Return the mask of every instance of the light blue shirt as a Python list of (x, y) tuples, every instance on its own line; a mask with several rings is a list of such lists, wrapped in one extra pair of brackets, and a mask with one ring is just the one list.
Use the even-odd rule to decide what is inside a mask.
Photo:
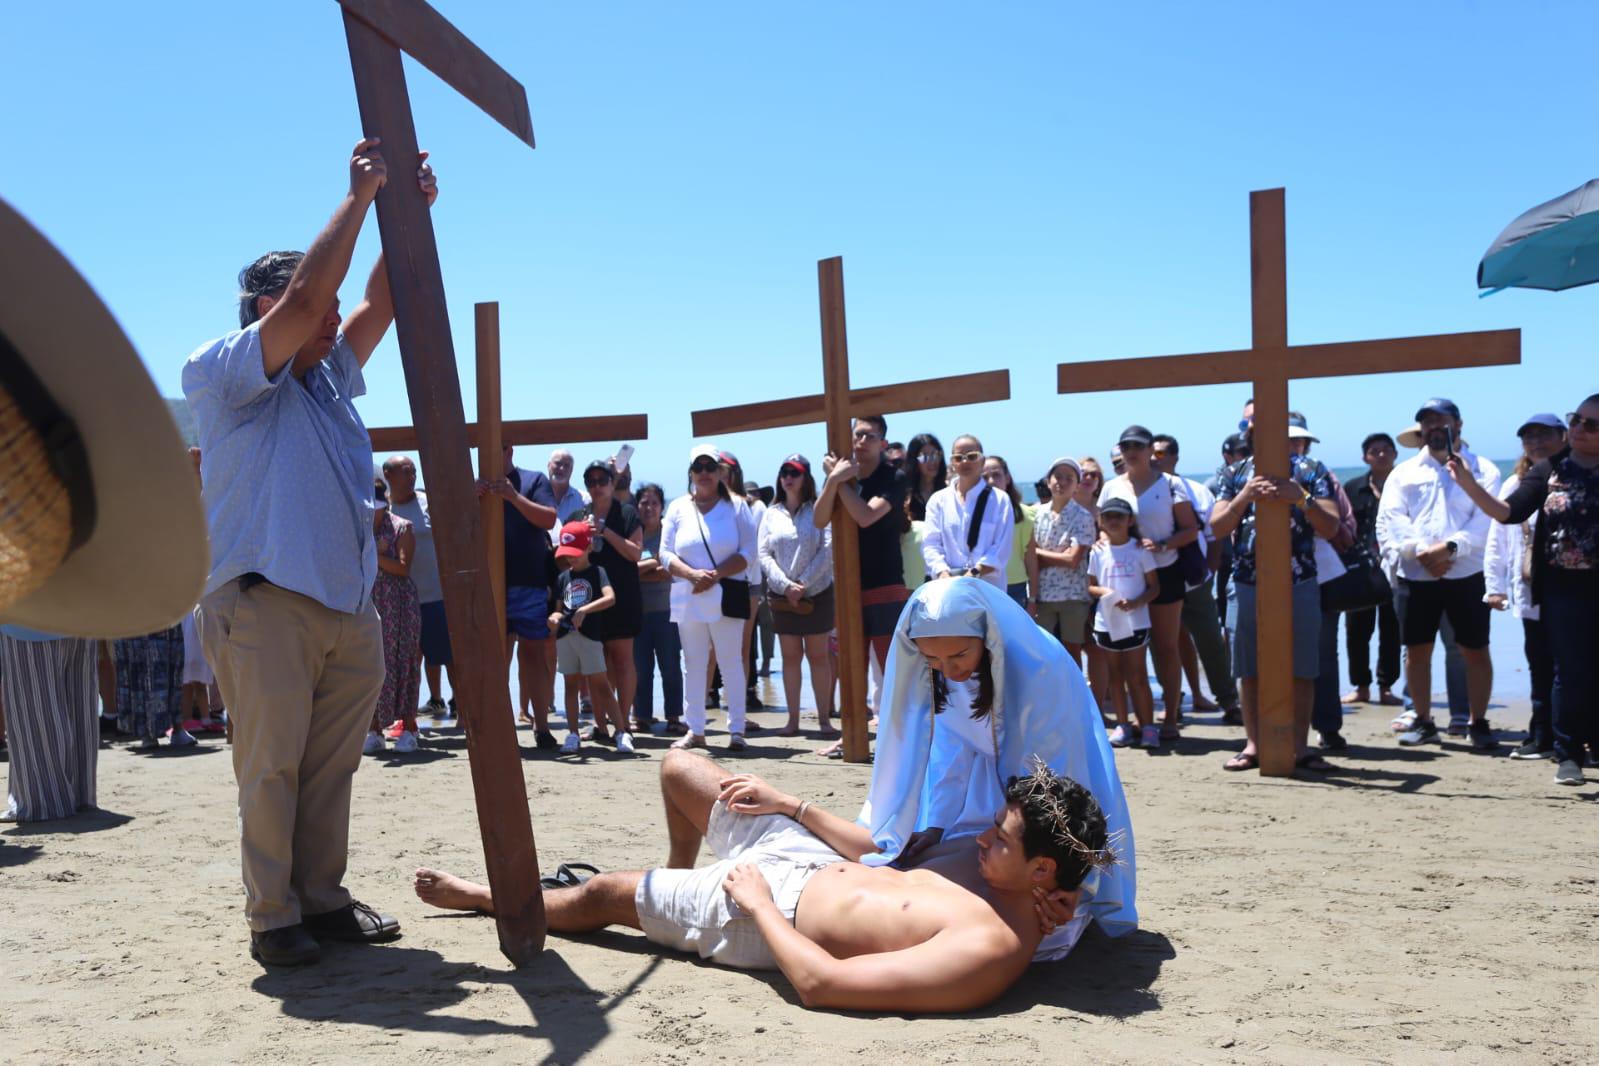
[(275, 585), (311, 597), (333, 610), (357, 614), (369, 603), (378, 568), (373, 533), (373, 482), (370, 438), (352, 401), (366, 392), (358, 359), (341, 333), (327, 356), (298, 380), (286, 364), (272, 379), (265, 376), (258, 323), (204, 345), (188, 358), (182, 373), (183, 390), (196, 420), (202, 457), (202, 479), (213, 566), (204, 591), (208, 594), (243, 574), (257, 572)]

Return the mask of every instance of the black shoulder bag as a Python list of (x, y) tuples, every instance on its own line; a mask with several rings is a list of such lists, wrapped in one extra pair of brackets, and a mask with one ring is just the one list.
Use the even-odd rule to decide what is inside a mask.
[[(982, 522), (987, 505), (994, 490), (991, 485), (985, 485), (980, 494), (967, 530), (966, 543), (969, 558), (974, 551), (980, 536)], [(966, 576), (980, 577), (980, 568), (976, 565), (969, 565), (963, 572)]]
[[(751, 589), (749, 580), (730, 577), (723, 577), (719, 582), (721, 593), (721, 612), (723, 617), (744, 620), (751, 618)], [(709, 545), (704, 517), (695, 505), (695, 511), (703, 543), (714, 568), (720, 567)], [(735, 524), (737, 521), (737, 512), (734, 508)]]

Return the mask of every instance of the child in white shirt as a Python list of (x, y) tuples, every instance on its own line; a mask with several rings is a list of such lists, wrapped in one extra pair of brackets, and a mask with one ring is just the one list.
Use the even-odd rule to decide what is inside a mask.
[[(1109, 741), (1115, 747), (1138, 746), (1158, 750), (1160, 743), (1159, 727), (1154, 724), (1153, 701), (1145, 663), (1150, 624), (1148, 605), (1160, 592), (1155, 556), (1141, 545), (1131, 504), (1118, 497), (1111, 497), (1101, 506), (1100, 521), (1107, 540), (1096, 544), (1089, 555), (1089, 591), (1097, 600), (1093, 638), (1109, 660), (1109, 699), (1118, 723)], [(1128, 701), (1140, 727), (1137, 736), (1128, 728)]]

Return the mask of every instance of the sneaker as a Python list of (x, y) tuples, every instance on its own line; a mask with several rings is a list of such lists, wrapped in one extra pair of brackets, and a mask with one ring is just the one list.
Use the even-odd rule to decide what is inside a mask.
[(1418, 719), (1414, 710), (1406, 709), (1390, 721), (1390, 729), (1396, 733), (1403, 733), (1409, 731)]
[(1542, 747), (1538, 741), (1529, 738), (1512, 751), (1509, 758), (1519, 760), (1544, 760), (1552, 758), (1553, 754), (1552, 749), (1546, 747)]
[(551, 731), (546, 730), (536, 730), (535, 735), (535, 747), (540, 750), (553, 750), (560, 747), (560, 743)]
[(1159, 727), (1154, 725), (1148, 725), (1141, 728), (1141, 746), (1148, 750), (1158, 750), (1161, 746), (1161, 731)]
[(182, 726), (173, 727), (170, 737), (170, 746), (174, 748), (185, 748), (197, 745), (197, 739)]
[(1401, 746), (1415, 746), (1427, 743), (1438, 743), (1440, 739), (1440, 734), (1436, 724), (1431, 718), (1423, 719), (1417, 718), (1411, 727), (1399, 735), (1398, 742)]
[(437, 717), (443, 717), (447, 712), (446, 703), (440, 698), (435, 697), (429, 699), (422, 709), (422, 713)]
[(1499, 746), (1499, 740), (1495, 731), (1486, 720), (1470, 723), (1469, 734), (1473, 749), (1479, 751), (1496, 751)]
[(593, 716), (593, 709), (592, 702), (586, 697), (580, 697), (579, 704), (579, 710), (580, 716)]
[(456, 706), (456, 699), (453, 697), (447, 701), (446, 710), (446, 716), (451, 717), (455, 717), (457, 713)]
[(616, 748), (619, 753), (631, 755), (635, 753), (635, 747), (631, 733), (625, 732), (616, 733)]
[(1586, 780), (1579, 764), (1571, 759), (1560, 762), (1554, 778), (1554, 783), (1569, 786), (1577, 786), (1585, 784)]
[(1244, 723), (1241, 707), (1236, 705), (1223, 708), (1221, 724), (1235, 726), (1242, 726)]
[(144, 737), (132, 746), (132, 750), (144, 752), (156, 750), (159, 746), (159, 738), (155, 737)]
[(419, 749), (419, 738), (417, 732), (403, 730), (395, 740), (393, 747), (394, 752), (400, 754), (409, 754), (416, 753)]
[(1446, 728), (1445, 733), (1447, 736), (1460, 738), (1470, 736), (1470, 730), (1469, 721), (1458, 721), (1452, 720)]
[(574, 732), (569, 732), (565, 740), (561, 745), (560, 749), (560, 753), (566, 755), (577, 754), (580, 750), (581, 744), (581, 740), (578, 734)]
[(389, 739), (396, 740), (405, 732), (405, 728), (403, 720), (397, 719), (388, 729), (384, 731), (384, 735)]
[(743, 734), (735, 733), (730, 735), (727, 746), (728, 752), (739, 752), (747, 750), (748, 745)]
[(1118, 724), (1110, 734), (1109, 741), (1111, 746), (1119, 748), (1126, 747), (1133, 743), (1133, 736), (1126, 724)]
[(371, 755), (383, 752), (385, 748), (384, 738), (381, 733), (374, 731), (369, 731), (364, 739), (362, 751), (362, 755)]

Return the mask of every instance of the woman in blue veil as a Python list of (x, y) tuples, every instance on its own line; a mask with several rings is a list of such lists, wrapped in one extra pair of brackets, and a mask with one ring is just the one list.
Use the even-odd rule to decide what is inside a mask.
[(1001, 589), (967, 577), (924, 583), (908, 601), (897, 624), (887, 662), (872, 779), (858, 822), (870, 830), (881, 851), (863, 862), (889, 863), (930, 838), (949, 840), (982, 832), (1003, 804), (1006, 780), (1029, 773), (1035, 758), (1088, 788), (1103, 810), (1118, 864), (1089, 873), (1072, 919), (1045, 938), (1034, 958), (1051, 959), (1066, 955), (1092, 919), (1111, 937), (1136, 929), (1134, 841), (1124, 793), (1099, 712), (1082, 675), (1063, 646), (1043, 630)]

